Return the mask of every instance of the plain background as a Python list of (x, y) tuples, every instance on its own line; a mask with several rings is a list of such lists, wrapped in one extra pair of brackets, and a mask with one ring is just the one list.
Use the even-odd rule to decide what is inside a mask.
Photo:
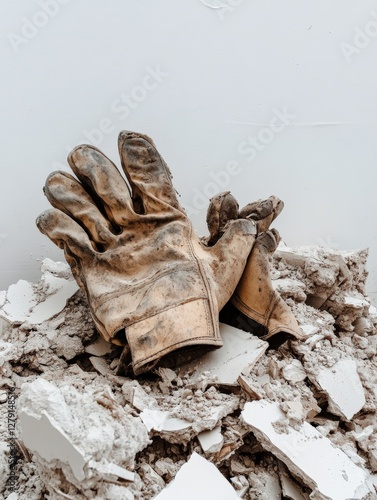
[(118, 163), (117, 136), (121, 129), (143, 132), (152, 137), (174, 174), (174, 183), (199, 233), (204, 235), (207, 200), (216, 191), (230, 190), (242, 204), (275, 194), (283, 199), (286, 207), (275, 223), (287, 245), (323, 245), (338, 249), (370, 248), (368, 289), (372, 297), (377, 297), (376, 171), (377, 157), (376, 85), (377, 43), (377, 1), (356, 0), (185, 0), (38, 0), (0, 0), (1, 64), (1, 165), (0, 290), (21, 279), (37, 281), (42, 258), (64, 259), (63, 253), (35, 228), (35, 217), (50, 206), (41, 191), (46, 177), (52, 170), (65, 169), (67, 152), (78, 144), (92, 142)]

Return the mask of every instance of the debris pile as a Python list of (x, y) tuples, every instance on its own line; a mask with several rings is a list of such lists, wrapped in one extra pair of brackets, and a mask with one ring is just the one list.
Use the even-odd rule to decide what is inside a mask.
[[(224, 346), (182, 367), (158, 368), (135, 379), (116, 374), (122, 348), (105, 343), (95, 330), (85, 298), (73, 279), (68, 266), (45, 259), (42, 266), (42, 279), (36, 286), (21, 280), (0, 295), (0, 446), (0, 490), (8, 500), (68, 499), (177, 500), (220, 500), (327, 499), (336, 500), (377, 498), (377, 309), (371, 305), (365, 291), (367, 251), (340, 252), (318, 247), (291, 248), (281, 245), (273, 257), (272, 274), (274, 287), (293, 310), (306, 339), (301, 342), (291, 340), (274, 349), (258, 337), (224, 324), (220, 325)], [(9, 488), (9, 431), (7, 405), (9, 394), (14, 394), (16, 405), (15, 441), (20, 458), (13, 473), (17, 478), (15, 491)]]

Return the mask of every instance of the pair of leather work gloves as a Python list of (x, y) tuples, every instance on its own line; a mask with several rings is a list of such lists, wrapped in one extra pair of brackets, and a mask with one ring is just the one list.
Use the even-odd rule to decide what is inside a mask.
[(270, 277), (269, 258), (277, 246), (280, 237), (275, 229), (269, 230), (270, 224), (284, 207), (277, 197), (249, 204), (239, 212), (237, 202), (230, 193), (221, 193), (211, 200), (207, 217), (210, 237), (199, 239), (178, 200), (169, 169), (150, 138), (140, 133), (124, 131), (119, 134), (119, 153), (128, 184), (115, 165), (100, 151), (93, 146), (79, 145), (68, 156), (69, 164), (77, 178), (61, 171), (49, 174), (44, 191), (53, 208), (41, 214), (37, 220), (37, 227), (63, 250), (77, 282), (86, 295), (95, 325), (105, 340), (124, 347), (120, 363), (137, 375), (152, 369), (157, 363), (172, 367), (222, 345), (219, 329), (219, 312), (224, 321), (268, 339), (281, 332), (298, 339), (303, 337), (290, 309), (273, 289)]

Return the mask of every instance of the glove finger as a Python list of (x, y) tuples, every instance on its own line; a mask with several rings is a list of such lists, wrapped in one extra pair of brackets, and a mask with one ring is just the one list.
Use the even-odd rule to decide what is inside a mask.
[(133, 199), (134, 203), (139, 203), (144, 214), (154, 214), (171, 212), (172, 207), (182, 212), (184, 212), (178, 201), (176, 193), (171, 180), (171, 174), (166, 164), (158, 152), (152, 140), (145, 135), (126, 131), (122, 131), (119, 135), (118, 142), (119, 152), (123, 169), (132, 188), (133, 192)]
[(108, 218), (120, 226), (124, 226), (130, 220), (134, 220), (139, 218), (133, 209), (130, 191), (125, 180), (115, 165), (100, 151), (92, 146), (86, 145), (79, 145), (68, 155), (68, 162), (73, 171), (98, 206), (102, 207)]
[(41, 232), (50, 238), (52, 242), (56, 244), (60, 248), (64, 250), (67, 255), (83, 258), (93, 257), (95, 252), (93, 245), (85, 231), (74, 221), (68, 215), (57, 209), (51, 209), (42, 213), (36, 220), (36, 225)]
[(229, 221), (224, 233), (214, 246), (212, 246), (209, 250), (214, 258), (213, 263), (213, 269), (216, 282), (218, 286), (217, 294), (219, 311), (231, 297), (242, 275), (249, 255), (255, 240), (257, 233), (256, 225), (254, 221), (245, 219), (237, 219), (239, 220)]
[(230, 192), (223, 192), (216, 195), (211, 199), (207, 212), (207, 216), (206, 220), (210, 236), (208, 240), (208, 246), (211, 246), (216, 243), (221, 236), (228, 221), (233, 220), (238, 218), (238, 210), (239, 208), (238, 203)]
[(277, 196), (272, 195), (268, 199), (264, 200), (259, 200), (255, 202), (250, 203), (241, 209), (239, 213), (239, 218), (250, 218), (258, 222), (258, 231), (260, 232), (267, 231), (270, 225), (282, 211), (284, 207), (284, 203)]
[(47, 178), (44, 191), (52, 206), (60, 210), (71, 217), (86, 229), (90, 237), (96, 244), (107, 245), (111, 244), (115, 239), (114, 230), (108, 220), (103, 216), (81, 184), (69, 174), (64, 172), (54, 172)]

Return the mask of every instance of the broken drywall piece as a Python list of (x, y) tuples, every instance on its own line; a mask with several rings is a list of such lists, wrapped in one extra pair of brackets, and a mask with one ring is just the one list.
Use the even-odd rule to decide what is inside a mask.
[(149, 432), (152, 430), (166, 432), (178, 432), (187, 429), (191, 427), (192, 423), (180, 418), (172, 417), (169, 412), (165, 411), (150, 409), (145, 409), (141, 412), (140, 417)]
[(239, 500), (239, 497), (234, 489), (217, 468), (217, 467), (195, 452), (191, 456), (187, 463), (183, 465), (172, 482), (160, 493), (156, 496), (154, 500), (207, 500), (211, 499), (222, 500)]
[(22, 411), (19, 414), (21, 429), (21, 437), (26, 447), (40, 456), (47, 461), (58, 460), (69, 465), (73, 473), (78, 481), (84, 480), (85, 476), (83, 469), (86, 463), (83, 453), (74, 445), (66, 434), (48, 413), (43, 410), (39, 419)]
[(220, 451), (222, 447), (224, 440), (221, 430), (221, 426), (218, 426), (211, 430), (205, 431), (198, 434), (198, 439), (202, 449), (204, 453), (216, 453)]
[(309, 500), (309, 495), (303, 492), (299, 487), (293, 480), (283, 473), (280, 473), (280, 480), (283, 496), (286, 500)]
[(313, 383), (317, 383), (320, 388), (327, 393), (329, 403), (328, 410), (332, 413), (348, 420), (352, 419), (354, 415), (362, 409), (366, 402), (365, 397), (364, 390), (357, 372), (357, 366), (355, 361), (350, 359), (344, 359), (339, 361), (330, 368), (322, 368), (314, 379), (312, 375)]
[(223, 343), (222, 347), (212, 351), (193, 363), (185, 366), (183, 370), (195, 369), (192, 376), (193, 384), (201, 380), (203, 372), (209, 372), (208, 378), (210, 382), (214, 382), (226, 385), (237, 385), (238, 377), (242, 374), (246, 374), (250, 373), (251, 369), (268, 348), (268, 343), (249, 333), (225, 324), (220, 323), (220, 332)]
[(367, 484), (367, 473), (353, 463), (344, 452), (334, 446), (331, 441), (324, 437), (312, 426), (305, 421), (297, 430), (288, 426), (287, 431), (282, 433), (275, 424), (284, 419), (284, 414), (277, 403), (264, 400), (246, 403), (242, 413), (242, 417), (246, 424), (250, 426), (257, 438), (266, 449), (274, 454), (283, 461), (294, 476), (298, 477), (313, 490), (318, 490), (319, 494), (334, 500), (361, 499), (371, 491)]
[(112, 372), (109, 366), (105, 360), (105, 359), (94, 356), (90, 356), (92, 357), (89, 357), (89, 360), (93, 366), (101, 375), (106, 376), (110, 374), (112, 374)]
[(249, 491), (250, 487), (249, 483), (245, 476), (239, 475), (240, 476), (231, 477), (230, 480), (231, 483), (234, 487), (239, 498), (244, 498), (244, 497), (248, 491)]
[(262, 400), (265, 395), (265, 391), (262, 392), (258, 386), (254, 382), (251, 378), (242, 375), (238, 378), (238, 382), (242, 389), (253, 399), (260, 400), (261, 398)]
[(12, 324), (20, 324), (26, 322), (33, 324), (39, 324), (51, 318), (60, 312), (65, 306), (67, 301), (79, 288), (72, 276), (68, 265), (63, 263), (56, 263), (49, 259), (44, 259), (41, 267), (42, 277), (38, 285), (34, 285), (24, 280), (20, 280), (17, 284), (11, 285), (6, 293), (6, 298), (4, 303), (0, 310), (0, 317)]
[(129, 471), (123, 467), (120, 466), (113, 463), (109, 463), (105, 464), (97, 463), (93, 461), (89, 461), (88, 466), (103, 475), (104, 479), (112, 480), (116, 480), (119, 478), (124, 479), (122, 480), (133, 482), (135, 479), (135, 473)]
[(248, 476), (250, 486), (249, 493), (249, 498), (252, 499), (260, 498), (264, 500), (282, 500), (282, 492), (280, 484), (279, 478), (276, 474), (271, 471), (266, 470), (256, 467), (255, 466)]
[(85, 346), (84, 351), (89, 354), (99, 357), (111, 353), (112, 349), (112, 344), (108, 342), (105, 341), (102, 337), (98, 337), (94, 342)]

